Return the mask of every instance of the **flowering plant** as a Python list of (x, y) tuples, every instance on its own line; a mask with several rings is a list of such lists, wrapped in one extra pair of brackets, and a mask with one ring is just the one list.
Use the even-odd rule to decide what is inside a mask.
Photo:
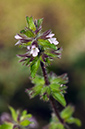
[(18, 41), (15, 45), (20, 45), (18, 46), (25, 47), (27, 50), (28, 51), (24, 54), (20, 54), (16, 56), (21, 57), (23, 58), (19, 61), (22, 62), (24, 62), (24, 64), (29, 66), (31, 71), (31, 76), (34, 78), (40, 64), (40, 62), (42, 62), (47, 65), (48, 65), (53, 58), (57, 56), (59, 59), (61, 56), (61, 52), (62, 48), (58, 48), (57, 46), (59, 42), (54, 37), (54, 35), (51, 30), (50, 30), (43, 32), (42, 31), (42, 25), (43, 19), (41, 19), (33, 21), (33, 18), (31, 17), (26, 17), (27, 23), (27, 27), (25, 27), (25, 29), (20, 31), (20, 34), (16, 34), (15, 37)]
[[(68, 78), (66, 73), (62, 75), (58, 76), (53, 73), (47, 73), (47, 67), (53, 59), (54, 57), (61, 58), (61, 54), (62, 48), (58, 48), (59, 41), (58, 43), (57, 39), (53, 36), (56, 35), (50, 30), (48, 30), (44, 32), (42, 32), (42, 25), (43, 19), (33, 20), (33, 18), (27, 16), (26, 19), (27, 23), (27, 27), (24, 29), (20, 31), (20, 34), (16, 34), (15, 37), (15, 39), (19, 40), (17, 42), (15, 45), (17, 45), (22, 48), (26, 48), (26, 52), (24, 54), (20, 54), (16, 55), (20, 58), (21, 58), (19, 62), (24, 62), (22, 63), (30, 68), (31, 78), (31, 80), (34, 85), (32, 88), (26, 89), (26, 91), (30, 98), (34, 98), (35, 96), (39, 95), (41, 100), (50, 102), (54, 112), (52, 116), (52, 120), (50, 124), (48, 126), (49, 129), (69, 129), (68, 123), (69, 124), (70, 124), (74, 123), (79, 126), (81, 125), (81, 123), (79, 119), (72, 117), (73, 111), (74, 113), (74, 109), (72, 106), (68, 105), (67, 107), (66, 102), (64, 95), (66, 92), (67, 87), (66, 85), (68, 82)], [(61, 104), (64, 107), (63, 111), (59, 112), (56, 106), (56, 101)], [(40, 65), (43, 76), (39, 75), (36, 75), (39, 67)], [(19, 128), (21, 129), (21, 127)]]
[[(42, 25), (43, 19), (34, 20), (32, 19), (34, 18), (26, 16), (27, 23), (27, 27), (25, 27), (25, 29), (20, 31), (21, 34), (16, 34), (15, 37), (18, 41), (15, 45), (18, 45), (27, 49), (27, 52), (24, 54), (20, 54), (16, 56), (21, 57), (23, 58), (19, 61), (22, 62), (24, 62), (25, 65), (30, 67), (30, 70), (32, 82), (35, 86), (31, 88), (26, 90), (30, 98), (34, 98), (36, 95), (40, 95), (40, 99), (42, 99), (45, 101), (50, 101), (52, 107), (55, 113), (56, 120), (57, 118), (56, 124), (54, 120), (52, 123), (54, 125), (50, 125), (49, 129), (60, 129), (58, 126), (58, 122), (62, 129), (68, 128), (67, 123), (76, 123), (79, 127), (81, 124), (80, 120), (77, 119), (72, 117), (73, 110), (72, 110), (71, 106), (70, 106), (66, 107), (66, 105), (66, 101), (64, 95), (66, 92), (67, 87), (66, 84), (68, 81), (67, 73), (60, 76), (56, 76), (56, 75), (52, 73), (47, 75), (46, 66), (50, 64), (50, 60), (51, 62), (55, 56), (56, 57), (61, 58), (61, 54), (62, 48), (58, 48), (58, 46), (57, 46), (59, 43), (54, 36), (56, 34), (53, 34), (51, 30), (48, 30), (44, 32), (42, 32)], [(61, 115), (57, 110), (57, 108), (55, 104), (55, 101), (59, 102), (62, 106), (63, 106), (67, 108), (63, 110), (61, 113)], [(43, 73), (43, 76), (37, 75), (36, 74), (39, 67), (40, 66)]]

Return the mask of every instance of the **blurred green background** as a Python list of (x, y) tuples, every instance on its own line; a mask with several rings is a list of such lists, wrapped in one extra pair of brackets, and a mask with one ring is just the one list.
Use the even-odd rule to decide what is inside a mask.
[[(49, 103), (46, 103), (39, 100), (39, 97), (36, 98), (31, 100), (29, 98), (25, 92), (25, 89), (30, 87), (32, 85), (29, 79), (29, 71), (28, 67), (22, 66), (22, 64), (18, 63), (19, 59), (15, 55), (18, 54), (22, 53), (22, 50), (21, 50), (16, 46), (13, 45), (17, 42), (14, 38), (15, 34), (20, 32), (18, 31), (23, 30), (26, 25), (26, 21), (25, 17), (28, 16), (33, 16), (34, 19), (42, 18), (43, 17), (44, 18), (43, 27), (43, 31), (45, 30), (52, 29), (53, 33), (55, 33), (57, 38), (60, 43), (61, 44), (58, 45), (63, 47), (62, 58), (60, 59), (55, 59), (54, 61), (49, 68), (49, 71), (53, 71), (57, 74), (59, 75), (66, 72), (68, 73), (69, 79), (68, 88), (66, 96), (67, 103), (72, 103), (75, 107), (75, 111), (74, 116), (80, 118), (82, 122), (82, 127), (80, 127), (80, 129), (85, 129), (85, 95), (85, 40), (85, 0), (4, 0), (2, 1), (0, 0), (0, 55), (0, 113), (8, 111), (8, 105), (12, 105), (16, 110), (17, 108), (26, 109), (34, 115), (39, 122), (40, 124), (40, 128), (49, 122), (51, 113), (51, 109)], [(78, 127), (77, 127), (73, 125), (71, 129), (78, 129)]]

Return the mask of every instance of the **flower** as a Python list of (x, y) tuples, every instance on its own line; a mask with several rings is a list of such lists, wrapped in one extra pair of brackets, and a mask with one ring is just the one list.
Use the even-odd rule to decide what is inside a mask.
[(50, 34), (47, 35), (46, 38), (52, 38), (55, 34), (50, 33)]
[(54, 45), (58, 45), (60, 43), (55, 39), (57, 38), (51, 38), (47, 40), (52, 44), (53, 42)]
[(18, 34), (17, 33), (14, 37), (16, 37), (14, 38), (19, 40), (23, 38)]
[(17, 34), (14, 36), (16, 40), (17, 38), (18, 42), (14, 45), (19, 45), (23, 43), (28, 43), (26, 42), (32, 41), (32, 38), (29, 38), (25, 35), (22, 36), (22, 35)]
[[(31, 53), (33, 57), (36, 57), (38, 55), (39, 49), (34, 45), (33, 44), (31, 48), (30, 55)], [(29, 50), (29, 47), (28, 48)]]
[(16, 45), (20, 45), (21, 43), (20, 39), (15, 45), (16, 47)]
[(56, 34), (54, 34), (49, 31), (50, 33), (49, 32), (47, 36), (46, 34), (46, 37), (51, 44), (53, 43), (54, 45), (58, 45), (60, 43), (56, 40), (57, 39), (52, 37)]
[(27, 49), (30, 50), (30, 46), (27, 46)]

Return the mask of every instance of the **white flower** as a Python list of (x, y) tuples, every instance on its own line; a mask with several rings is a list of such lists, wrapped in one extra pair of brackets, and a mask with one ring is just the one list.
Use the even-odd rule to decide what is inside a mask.
[(20, 39), (15, 45), (17, 45), (21, 44), (21, 43)]
[(30, 50), (30, 46), (27, 46), (27, 49)]
[(31, 48), (30, 55), (31, 53), (33, 57), (36, 57), (38, 55), (39, 49), (34, 45), (33, 44)]
[(16, 37), (14, 38), (19, 40), (23, 38), (18, 34), (16, 34), (15, 36)]
[(55, 34), (50, 33), (50, 34), (47, 35), (46, 38), (52, 38)]
[(53, 42), (54, 45), (58, 45), (60, 43), (55, 39), (57, 38), (51, 38), (47, 40), (52, 44)]
[(21, 44), (20, 38), (21, 39), (23, 38), (18, 34), (17, 33), (14, 37), (16, 38), (14, 39), (20, 40), (14, 45), (18, 45)]

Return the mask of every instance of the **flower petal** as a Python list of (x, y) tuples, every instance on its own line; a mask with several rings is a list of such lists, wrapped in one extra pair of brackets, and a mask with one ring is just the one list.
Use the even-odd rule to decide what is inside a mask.
[(58, 45), (60, 43), (55, 39), (57, 38), (51, 38), (47, 40), (52, 44), (53, 42), (54, 45)]
[(21, 43), (20, 39), (15, 45), (16, 47), (16, 45), (20, 45)]
[(16, 34), (15, 37), (15, 39), (19, 39), (18, 40), (23, 38), (18, 34)]
[(27, 46), (27, 49), (30, 50), (30, 46)]
[(36, 57), (38, 54), (39, 50), (34, 44), (31, 48), (30, 55), (31, 53), (33, 57)]
[(47, 35), (46, 38), (52, 38), (55, 34), (50, 33), (50, 34)]

